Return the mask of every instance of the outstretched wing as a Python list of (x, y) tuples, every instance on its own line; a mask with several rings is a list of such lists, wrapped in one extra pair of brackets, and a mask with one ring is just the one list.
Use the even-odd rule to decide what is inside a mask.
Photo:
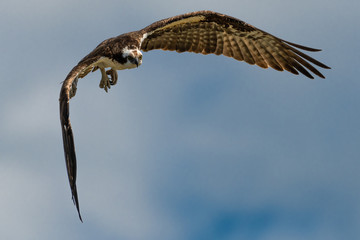
[(91, 70), (95, 70), (93, 64), (101, 57), (96, 56), (94, 57), (84, 58), (78, 65), (73, 68), (66, 78), (62, 85), (59, 101), (60, 101), (60, 118), (62, 130), (63, 142), (65, 158), (68, 176), (72, 194), (72, 198), (78, 212), (80, 220), (82, 220), (80, 213), (79, 204), (76, 185), (76, 175), (77, 169), (75, 149), (74, 140), (72, 129), (69, 116), (69, 102), (70, 98), (74, 96), (76, 92), (76, 87), (78, 78), (82, 78), (86, 76)]
[(139, 31), (143, 34), (141, 49), (144, 51), (149, 51), (154, 49), (158, 49), (182, 52), (186, 51), (195, 53), (223, 55), (251, 64), (255, 64), (263, 68), (271, 67), (280, 71), (286, 70), (294, 74), (302, 73), (311, 79), (313, 77), (308, 70), (322, 78), (324, 77), (311, 63), (323, 68), (329, 68), (329, 67), (296, 49), (297, 48), (308, 51), (320, 51), (320, 50), (307, 47), (296, 44), (283, 40), (233, 17), (210, 11), (200, 11), (173, 17), (156, 22)]

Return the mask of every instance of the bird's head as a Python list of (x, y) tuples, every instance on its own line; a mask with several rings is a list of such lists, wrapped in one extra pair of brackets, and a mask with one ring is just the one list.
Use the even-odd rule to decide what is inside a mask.
[(124, 48), (122, 52), (122, 57), (126, 60), (125, 65), (128, 68), (134, 68), (140, 66), (142, 63), (142, 55), (141, 51), (137, 48)]

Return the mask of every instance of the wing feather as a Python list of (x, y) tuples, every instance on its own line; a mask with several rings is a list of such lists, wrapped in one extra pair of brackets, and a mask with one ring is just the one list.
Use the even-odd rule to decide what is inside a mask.
[(256, 65), (257, 65), (263, 68), (267, 68), (267, 65), (264, 60), (262, 56), (256, 46), (254, 41), (248, 40), (250, 41), (246, 41), (246, 43), (248, 47), (249, 48)]
[(274, 56), (272, 53), (271, 47), (268, 42), (264, 41), (256, 41), (255, 43), (259, 50), (260, 48), (264, 53), (265, 59), (268, 64), (274, 69), (278, 70), (279, 71), (283, 71), (283, 68), (282, 68), (280, 63), (279, 62)]
[(292, 52), (288, 53), (297, 61), (308, 69), (315, 74), (323, 78), (325, 78), (318, 70), (309, 63), (299, 56), (295, 54)]
[(296, 67), (295, 68), (297, 67), (293, 65), (294, 61), (290, 58), (291, 59), (287, 59), (285, 55), (284, 57), (284, 52), (280, 50), (279, 46), (278, 44), (274, 44), (272, 47), (270, 44), (270, 49), (271, 53), (276, 60), (280, 65), (281, 66), (281, 70), (280, 71), (286, 70), (292, 72), (292, 67)]
[(200, 33), (198, 31), (194, 31), (194, 28), (193, 30), (192, 28), (190, 33), (192, 37), (191, 45), (189, 47), (189, 51), (191, 52), (195, 52), (198, 50), (196, 50), (199, 46), (200, 40), (201, 42), (200, 37)]
[(286, 70), (296, 75), (299, 71), (308, 77), (313, 78), (306, 69), (324, 79), (324, 77), (310, 62), (322, 68), (329, 68), (329, 67), (295, 48), (313, 52), (321, 50), (304, 46), (283, 40), (233, 17), (210, 11), (199, 11), (173, 17), (158, 21), (139, 31), (139, 32), (147, 36), (142, 39), (141, 48), (144, 51), (149, 51), (154, 49), (158, 49), (182, 52), (186, 51), (204, 54), (208, 54), (212, 53), (218, 55), (222, 54), (229, 57), (265, 68), (269, 66), (280, 71)]
[(234, 58), (237, 60), (242, 61), (244, 59), (242, 53), (241, 54), (241, 49), (239, 43), (239, 39), (237, 38), (233, 38), (231, 42), (232, 48), (234, 49), (233, 54), (234, 52)]
[(247, 44), (246, 43), (246, 39), (242, 38), (240, 38), (239, 41), (241, 45), (240, 51), (241, 49), (242, 53), (243, 57), (244, 55), (244, 61), (252, 65), (256, 64), (255, 63), (255, 61), (253, 57), (252, 56), (250, 49), (249, 49)]
[(78, 78), (82, 78), (86, 76), (90, 71), (94, 69), (93, 63), (95, 63), (100, 57), (94, 57), (87, 59), (83, 60), (71, 70), (63, 83), (61, 88), (59, 101), (60, 103), (60, 119), (62, 130), (64, 152), (67, 170), (72, 196), (73, 201), (77, 209), (80, 220), (82, 221), (79, 205), (76, 183), (76, 179), (77, 167), (75, 149), (74, 138), (69, 116), (69, 104), (70, 98), (74, 96), (76, 91), (76, 86)]
[(298, 61), (293, 60), (292, 64), (291, 62), (291, 66), (292, 66), (298, 70), (300, 72), (309, 78), (313, 79), (314, 78), (302, 65), (297, 62)]
[(217, 26), (215, 29), (216, 33), (216, 47), (214, 53), (214, 54), (219, 55), (221, 55), (223, 52), (224, 41), (223, 34), (220, 30), (221, 29)]

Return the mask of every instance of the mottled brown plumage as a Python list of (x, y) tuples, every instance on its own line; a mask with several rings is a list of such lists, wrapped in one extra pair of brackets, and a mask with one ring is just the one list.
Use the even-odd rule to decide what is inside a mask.
[[(85, 77), (88, 73), (100, 69), (102, 76), (100, 87), (107, 91), (111, 86), (116, 84), (117, 78), (117, 70), (133, 68), (142, 64), (142, 55), (140, 50), (147, 51), (158, 49), (182, 52), (223, 55), (265, 68), (269, 67), (281, 71), (286, 70), (294, 74), (302, 73), (309, 78), (313, 78), (312, 73), (324, 79), (324, 77), (312, 64), (325, 68), (330, 68), (295, 48), (314, 52), (319, 50), (292, 43), (281, 39), (233, 17), (210, 11), (199, 11), (168, 18), (154, 23), (141, 30), (124, 34), (104, 41), (78, 63), (70, 72), (63, 83), (60, 94), (60, 116), (63, 138), (65, 159), (73, 200), (81, 220), (76, 184), (76, 158), (74, 141), (69, 116), (69, 101), (76, 93), (78, 79)], [(106, 71), (106, 67), (111, 69)]]
[[(141, 30), (142, 33), (149, 33), (140, 46), (143, 51), (158, 49), (182, 52), (186, 51), (204, 54), (209, 54), (224, 55), (240, 61), (244, 61), (250, 64), (255, 64), (263, 68), (271, 67), (279, 71), (286, 70), (297, 75), (299, 71), (310, 78), (314, 78), (306, 69), (306, 68), (320, 77), (325, 78), (322, 74), (306, 61), (308, 61), (323, 68), (328, 68), (327, 66), (293, 48), (292, 46), (309, 51), (320, 51), (320, 50), (307, 47), (285, 41), (235, 18), (221, 14), (208, 11), (195, 12), (159, 21)], [(169, 24), (175, 24), (171, 27), (165, 27)], [(180, 24), (175, 23), (180, 22)]]

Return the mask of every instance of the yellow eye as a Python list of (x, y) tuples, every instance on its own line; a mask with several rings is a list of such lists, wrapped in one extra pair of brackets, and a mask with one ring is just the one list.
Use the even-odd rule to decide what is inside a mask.
[(139, 58), (139, 60), (142, 60), (142, 55), (140, 55)]

